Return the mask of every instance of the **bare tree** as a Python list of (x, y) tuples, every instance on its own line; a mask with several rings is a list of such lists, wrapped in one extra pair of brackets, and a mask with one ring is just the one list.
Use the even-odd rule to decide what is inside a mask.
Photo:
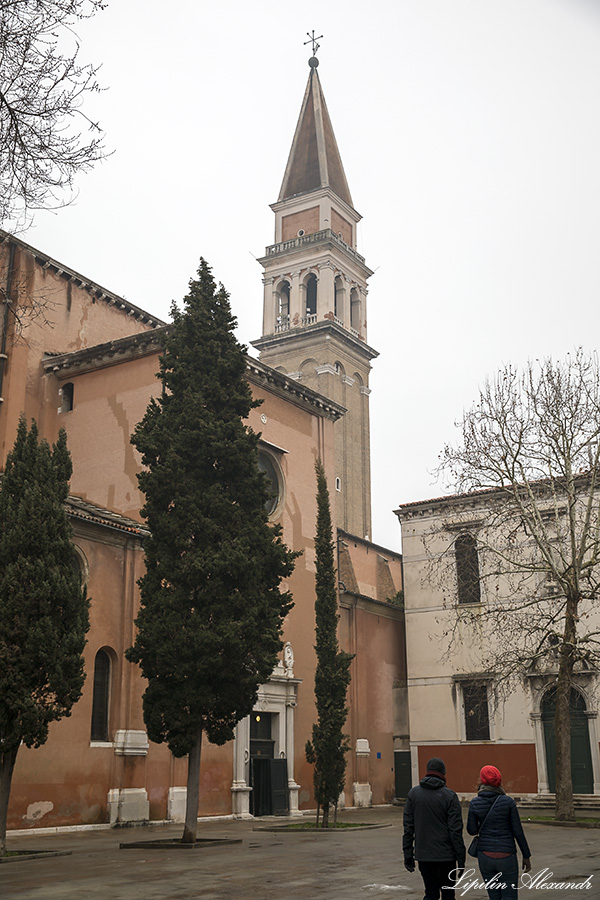
[[(583, 678), (592, 679), (600, 663), (600, 618), (596, 614), (600, 589), (600, 373), (597, 355), (586, 355), (581, 349), (561, 363), (548, 359), (529, 364), (522, 373), (508, 365), (482, 387), (478, 401), (462, 416), (462, 439), (457, 446), (445, 446), (440, 467), (457, 493), (470, 495), (454, 522), (445, 553), (430, 558), (440, 577), (448, 577), (442, 561), (453, 558), (459, 595), (458, 614), (452, 619), (450, 647), (458, 641), (480, 649), (480, 666), (506, 688), (525, 676), (539, 676), (542, 684), (555, 686), (556, 784), (556, 814), (559, 819), (574, 819), (571, 755), (570, 695), (574, 685)], [(481, 565), (482, 598), (459, 597), (470, 577), (468, 555), (458, 538), (466, 533), (474, 536)]]
[[(90, 121), (81, 108), (85, 96), (98, 90), (97, 67), (79, 61), (79, 43), (74, 29), (78, 21), (93, 15), (105, 6), (103, 0), (0, 0), (0, 222), (22, 227), (30, 222), (34, 209), (59, 207), (70, 201), (63, 194), (72, 190), (75, 174), (88, 168), (103, 156), (102, 134), (97, 124)], [(92, 132), (87, 139), (81, 134), (84, 129)]]

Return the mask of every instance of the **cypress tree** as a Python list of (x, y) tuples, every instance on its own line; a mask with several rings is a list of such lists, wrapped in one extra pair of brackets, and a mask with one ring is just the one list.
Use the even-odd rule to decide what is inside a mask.
[(19, 746), (38, 747), (46, 742), (50, 723), (70, 714), (73, 705), (80, 698), (85, 677), (82, 656), (89, 626), (88, 603), (71, 542), (71, 530), (65, 508), (72, 468), (64, 429), (52, 449), (45, 440), (39, 440), (36, 422), (28, 430), (25, 418), (21, 417), (14, 446), (7, 458), (4, 474), (0, 483), (0, 855), (5, 853), (7, 812), (12, 776)]
[(346, 695), (351, 678), (350, 665), (353, 655), (340, 651), (337, 635), (338, 624), (336, 575), (329, 492), (322, 462), (318, 460), (315, 467), (317, 478), (317, 521), (315, 542), (316, 562), (316, 597), (315, 604), (317, 665), (315, 675), (315, 695), (318, 721), (313, 725), (312, 740), (307, 741), (305, 750), (307, 761), (314, 764), (314, 782), (315, 798), (323, 811), (322, 827), (328, 827), (329, 807), (337, 802), (344, 785), (346, 763), (345, 754), (349, 748), (348, 738), (343, 732), (347, 716)]
[(181, 312), (174, 303), (160, 363), (161, 397), (151, 401), (132, 438), (146, 468), (138, 477), (146, 501), (142, 511), (152, 534), (145, 547), (146, 573), (140, 581), (141, 600), (135, 644), (126, 653), (128, 660), (138, 662), (148, 683), (143, 698), (144, 717), (151, 740), (166, 743), (176, 757), (188, 756), (187, 807), (182, 842), (193, 843), (196, 839), (202, 735), (219, 745), (233, 738), (235, 724), (252, 711), (259, 685), (269, 679), (281, 647), (282, 622), (292, 605), (290, 593), (281, 590), (281, 581), (292, 573), (295, 555), (282, 542), (280, 525), (270, 525), (265, 507), (268, 497), (267, 482), (257, 465), (258, 436), (243, 421), (256, 405), (246, 378), (245, 348), (236, 341), (228, 293), (214, 282), (209, 266), (201, 259), (197, 279), (191, 281)]

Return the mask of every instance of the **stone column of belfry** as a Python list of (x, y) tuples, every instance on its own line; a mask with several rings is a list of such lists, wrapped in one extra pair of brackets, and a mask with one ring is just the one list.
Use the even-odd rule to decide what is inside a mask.
[(264, 291), (263, 320), (263, 328), (265, 332), (271, 333), (275, 331), (275, 325), (276, 293), (274, 285), (274, 278), (263, 277)]
[(319, 319), (329, 318), (333, 315), (335, 298), (335, 267), (334, 262), (330, 261), (320, 266), (319, 271), (319, 279), (318, 304), (317, 308)]
[(290, 327), (295, 326), (299, 324), (304, 313), (301, 309), (301, 305), (303, 298), (300, 285), (300, 270), (292, 271), (290, 294)]
[[(291, 279), (289, 328), (277, 330), (268, 315), (264, 316), (264, 334), (252, 344), (257, 348), (264, 363), (289, 373), (301, 372), (304, 384), (345, 407), (347, 412), (335, 426), (336, 491), (335, 506), (335, 525), (362, 538), (371, 536), (370, 483), (370, 445), (368, 403), (368, 387), (371, 362), (378, 354), (367, 344), (366, 321), (367, 280), (372, 273), (356, 248), (356, 232), (360, 214), (355, 210), (317, 71), (318, 59), (311, 57), (310, 73), (278, 200), (271, 206), (275, 215), (275, 242), (259, 261), (264, 268), (265, 279), (271, 278), (276, 286), (284, 276)], [(306, 321), (306, 280), (310, 271), (317, 275), (317, 316)], [(359, 322), (352, 328), (351, 289), (356, 289), (360, 304)], [(338, 313), (335, 317), (335, 277), (341, 280)], [(272, 304), (270, 291), (265, 291), (265, 302)]]

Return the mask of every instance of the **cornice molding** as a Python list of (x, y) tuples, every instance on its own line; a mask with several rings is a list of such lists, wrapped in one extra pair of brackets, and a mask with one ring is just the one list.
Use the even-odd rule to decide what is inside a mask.
[(46, 373), (52, 373), (60, 377), (75, 375), (94, 370), (120, 364), (137, 358), (161, 352), (162, 346), (162, 338), (166, 333), (169, 326), (163, 326), (153, 331), (144, 332), (63, 354), (52, 354), (46, 353), (42, 358), (42, 366)]
[(247, 377), (250, 382), (263, 387), (271, 392), (304, 408), (315, 414), (337, 421), (346, 412), (346, 408), (336, 403), (278, 371), (253, 358), (247, 357)]
[(69, 517), (80, 523), (84, 523), (122, 534), (126, 537), (131, 537), (141, 541), (150, 535), (149, 529), (143, 524), (105, 508), (99, 506), (74, 495), (69, 495), (66, 502), (66, 509)]
[(331, 229), (327, 228), (310, 234), (269, 245), (265, 249), (265, 255), (257, 260), (265, 270), (272, 270), (275, 265), (284, 265), (289, 268), (291, 261), (290, 257), (295, 261), (297, 257), (309, 255), (312, 264), (324, 265), (328, 260), (324, 254), (336, 254), (339, 260), (341, 255), (348, 263), (352, 263), (365, 280), (371, 276), (374, 272), (366, 265), (364, 257), (351, 247)]
[(252, 346), (261, 351), (296, 342), (308, 343), (308, 337), (331, 339), (345, 345), (347, 350), (349, 346), (355, 354), (365, 360), (369, 361), (378, 357), (379, 353), (363, 341), (355, 337), (348, 331), (330, 319), (324, 319), (313, 324), (291, 328), (287, 331), (269, 335), (265, 335), (251, 342)]
[(165, 325), (165, 322), (133, 304), (65, 265), (52, 258), (48, 255), (5, 231), (0, 228), (0, 244), (13, 244), (32, 256), (42, 269), (49, 270), (90, 294), (94, 301), (98, 300), (148, 325), (152, 328), (159, 328)]
[[(158, 332), (147, 332), (70, 353), (58, 355), (46, 354), (42, 360), (44, 371), (60, 377), (67, 377), (123, 363), (140, 357), (159, 353), (162, 348), (161, 336), (167, 333), (169, 326), (165, 326)], [(316, 413), (336, 421), (346, 412), (346, 408), (330, 400), (313, 390), (300, 384), (291, 377), (277, 371), (257, 360), (247, 356), (247, 374), (248, 380)]]

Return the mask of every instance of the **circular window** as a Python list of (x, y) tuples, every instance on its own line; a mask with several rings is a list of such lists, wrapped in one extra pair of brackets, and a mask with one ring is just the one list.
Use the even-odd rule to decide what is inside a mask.
[(282, 493), (282, 481), (278, 466), (269, 454), (259, 449), (258, 458), (258, 464), (259, 470), (265, 474), (268, 482), (268, 497), (265, 503), (265, 508), (268, 515), (272, 515), (279, 505)]

